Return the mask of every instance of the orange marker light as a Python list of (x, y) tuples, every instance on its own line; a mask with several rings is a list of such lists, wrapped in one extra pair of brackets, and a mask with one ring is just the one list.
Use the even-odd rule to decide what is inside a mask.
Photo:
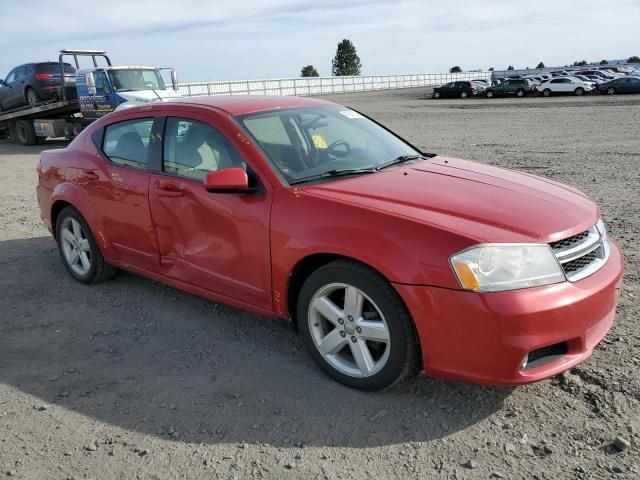
[(461, 262), (454, 262), (453, 266), (460, 282), (465, 289), (477, 291), (481, 289), (478, 281), (476, 277), (468, 264)]

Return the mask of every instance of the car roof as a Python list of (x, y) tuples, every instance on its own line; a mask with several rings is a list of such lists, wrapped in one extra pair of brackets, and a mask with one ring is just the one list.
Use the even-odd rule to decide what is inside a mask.
[(306, 97), (284, 96), (252, 95), (231, 95), (229, 96), (213, 96), (185, 97), (173, 99), (162, 103), (167, 104), (180, 104), (206, 106), (223, 110), (234, 116), (277, 109), (326, 106), (339, 105), (325, 100)]

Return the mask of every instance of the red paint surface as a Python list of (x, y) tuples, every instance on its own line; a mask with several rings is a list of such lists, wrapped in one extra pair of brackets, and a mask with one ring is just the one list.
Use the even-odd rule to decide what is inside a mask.
[[(622, 258), (616, 245), (611, 241), (611, 257), (603, 269), (579, 282), (483, 295), (460, 290), (447, 261), (452, 254), (480, 242), (550, 242), (582, 232), (598, 221), (599, 210), (593, 202), (573, 188), (535, 176), (461, 160), (440, 157), (368, 175), (293, 188), (284, 183), (230, 116), (269, 109), (329, 104), (321, 100), (296, 97), (215, 97), (175, 101), (113, 113), (91, 125), (65, 149), (44, 151), (38, 166), (39, 182), (37, 190), (43, 221), (52, 230), (52, 208), (57, 201), (74, 205), (88, 221), (106, 261), (201, 296), (264, 314), (288, 317), (289, 277), (299, 263), (312, 255), (329, 254), (354, 258), (376, 269), (394, 285), (412, 314), (421, 342), (425, 371), (431, 375), (488, 383), (517, 384), (536, 381), (558, 373), (587, 358), (612, 324), (622, 273)], [(114, 165), (104, 159), (90, 137), (106, 125), (130, 118), (177, 116), (208, 122), (220, 130), (241, 154), (262, 187), (257, 194), (213, 193), (206, 190), (204, 182)], [(527, 351), (562, 341), (569, 341), (570, 351), (562, 360), (524, 372), (518, 368)]]

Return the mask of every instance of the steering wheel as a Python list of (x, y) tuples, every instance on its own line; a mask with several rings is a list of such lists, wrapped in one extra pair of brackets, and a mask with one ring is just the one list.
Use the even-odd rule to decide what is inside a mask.
[[(350, 145), (344, 140), (337, 140), (330, 144), (327, 148), (327, 154), (333, 158), (342, 157), (346, 157), (350, 153), (351, 149)], [(344, 147), (345, 151), (340, 153), (338, 156), (336, 150), (340, 147)]]

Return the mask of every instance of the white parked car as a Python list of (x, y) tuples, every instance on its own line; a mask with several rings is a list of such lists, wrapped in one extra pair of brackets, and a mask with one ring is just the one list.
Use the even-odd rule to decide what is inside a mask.
[(567, 94), (571, 93), (580, 96), (586, 93), (590, 93), (594, 88), (592, 82), (586, 82), (575, 77), (556, 77), (541, 84), (538, 89), (545, 97), (551, 96), (553, 94), (558, 94), (562, 93)]

